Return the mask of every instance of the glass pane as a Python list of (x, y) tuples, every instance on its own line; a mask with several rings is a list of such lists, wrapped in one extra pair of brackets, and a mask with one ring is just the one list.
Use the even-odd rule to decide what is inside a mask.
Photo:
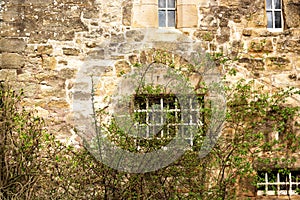
[(175, 0), (168, 0), (168, 8), (175, 8)]
[(175, 27), (175, 11), (168, 11), (168, 27)]
[(267, 28), (273, 28), (272, 12), (267, 12)]
[(159, 27), (166, 27), (166, 12), (164, 11), (159, 11)]
[(166, 0), (158, 0), (159, 8), (166, 8)]
[(277, 12), (275, 12), (275, 28), (282, 28), (281, 21), (281, 12), (279, 11)]
[(266, 8), (268, 9), (272, 9), (272, 0), (266, 0)]
[(281, 9), (281, 0), (274, 0), (275, 2), (274, 1), (275, 9)]

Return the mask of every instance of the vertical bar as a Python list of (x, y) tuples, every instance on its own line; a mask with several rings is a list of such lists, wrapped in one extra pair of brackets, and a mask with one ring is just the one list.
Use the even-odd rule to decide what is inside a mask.
[(266, 171), (265, 173), (265, 184), (266, 182), (265, 186), (266, 196), (268, 193), (268, 175)]
[(147, 133), (147, 137), (148, 139), (150, 134), (149, 123), (149, 99), (147, 96), (146, 101), (146, 126), (147, 132), (146, 135)]
[(280, 188), (280, 175), (278, 171), (277, 174), (277, 184), (276, 182), (277, 190), (277, 194), (279, 194)]
[[(161, 109), (161, 117), (160, 122), (161, 120), (160, 124), (161, 132), (161, 137), (163, 137), (164, 133), (164, 131), (162, 127), (164, 126), (164, 123), (163, 116), (165, 116), (165, 114), (168, 114), (164, 112), (164, 105), (163, 98), (160, 99)], [(167, 127), (167, 133), (165, 134), (169, 134), (169, 131)], [(167, 121), (166, 122), (167, 124)]]
[(289, 174), (289, 193), (287, 194), (291, 195), (292, 193), (292, 180), (291, 171)]
[[(193, 109), (193, 105), (192, 107), (193, 102), (192, 98), (194, 97), (189, 97), (190, 106), (189, 110), (190, 122), (189, 121), (190, 126), (193, 126), (193, 118), (191, 117), (193, 117), (191, 113)], [(192, 147), (193, 143), (193, 138), (192, 140), (193, 136), (193, 131), (190, 131), (190, 144)]]
[(168, 0), (164, 0), (166, 1), (166, 11), (165, 9), (166, 15), (165, 13), (166, 21), (166, 27), (168, 27), (168, 9), (169, 5), (168, 4)]

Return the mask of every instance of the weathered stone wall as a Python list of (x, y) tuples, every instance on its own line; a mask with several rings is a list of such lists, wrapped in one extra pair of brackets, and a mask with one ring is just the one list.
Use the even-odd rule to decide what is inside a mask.
[[(126, 63), (130, 63), (134, 51), (149, 48), (164, 48), (168, 49), (170, 45), (181, 54), (190, 49), (190, 44), (186, 45), (187, 41), (192, 42), (211, 52), (223, 52), (232, 58), (236, 57), (238, 61), (234, 64), (243, 76), (256, 79), (267, 85), (278, 87), (288, 85), (299, 87), (300, 71), (300, 3), (296, 0), (283, 0), (284, 22), (285, 28), (283, 32), (273, 33), (266, 30), (265, 0), (244, 1), (238, 0), (227, 1), (223, 0), (210, 0), (178, 1), (178, 27), (191, 27), (164, 31), (156, 28), (152, 29), (134, 28), (136, 19), (154, 24), (157, 16), (153, 16), (151, 21), (146, 13), (151, 14), (150, 7), (156, 6), (157, 2), (153, 0), (138, 0), (132, 1), (112, 0), (108, 1), (92, 0), (83, 1), (79, 0), (55, 0), (51, 1), (29, 0), (4, 0), (1, 4), (1, 25), (0, 54), (1, 62), (0, 79), (14, 81), (17, 88), (24, 88), (28, 104), (36, 106), (42, 114), (54, 120), (58, 127), (64, 127), (63, 132), (69, 132), (70, 127), (60, 123), (66, 121), (70, 110), (72, 82), (85, 59), (95, 59), (100, 63), (107, 59), (116, 62), (120, 59), (124, 59)], [(118, 73), (120, 67), (115, 68), (112, 63), (112, 74)], [(183, 18), (189, 10), (191, 14)], [(144, 9), (137, 11), (137, 7)], [(195, 28), (195, 22), (199, 22)], [(177, 45), (170, 44), (175, 42)]]
[[(100, 101), (113, 92), (121, 74), (131, 71), (131, 65), (137, 61), (145, 62), (150, 57), (146, 54), (152, 49), (168, 49), (180, 57), (198, 51), (200, 47), (209, 52), (221, 52), (235, 60), (231, 65), (238, 70), (238, 77), (254, 79), (259, 83), (266, 85), (269, 89), (287, 86), (300, 87), (300, 4), (298, 0), (283, 0), (284, 26), (284, 32), (269, 32), (266, 28), (265, 0), (208, 0), (178, 1), (178, 29), (162, 29), (157, 27), (157, 16), (151, 16), (153, 9), (158, 3), (153, 0), (52, 0), (48, 1), (40, 0), (2, 0), (1, 4), (0, 59), (0, 81), (10, 81), (17, 88), (24, 88), (27, 107), (35, 107), (41, 116), (46, 117), (50, 123), (49, 130), (53, 131), (63, 138), (71, 137), (73, 127), (71, 110), (72, 106), (73, 87), (78, 74), (84, 70), (95, 75), (101, 75), (101, 82), (97, 85), (96, 94)], [(294, 103), (300, 102), (299, 98), (294, 99)], [(82, 85), (86, 84), (86, 80), (82, 80)]]

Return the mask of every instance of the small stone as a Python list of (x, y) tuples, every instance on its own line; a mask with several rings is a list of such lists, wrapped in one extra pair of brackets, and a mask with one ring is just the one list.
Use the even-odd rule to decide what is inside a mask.
[(119, 77), (131, 71), (131, 69), (130, 65), (127, 61), (123, 60), (122, 61), (118, 61), (115, 65), (116, 73), (118, 77)]
[(91, 48), (95, 48), (97, 46), (95, 42), (88, 42), (87, 44), (86, 42), (86, 47)]
[(69, 56), (78, 56), (80, 52), (80, 50), (75, 48), (63, 48), (63, 54)]
[(56, 67), (56, 62), (57, 64), (55, 57), (51, 57), (45, 56), (43, 57), (42, 58), (42, 65), (43, 69), (47, 69), (54, 70)]
[(243, 29), (242, 35), (245, 36), (247, 36), (248, 37), (252, 35), (252, 30), (250, 29)]
[(12, 81), (16, 80), (17, 74), (16, 70), (14, 69), (0, 69), (0, 81)]
[(49, 55), (53, 53), (53, 49), (52, 45), (44, 45), (42, 46), (38, 46), (37, 51), (38, 54), (45, 54)]
[(25, 65), (25, 61), (23, 56), (16, 53), (2, 53), (4, 54), (0, 55), (0, 60), (1, 62), (0, 69), (17, 69), (21, 68)]
[(26, 46), (26, 42), (22, 39), (12, 38), (8, 39), (4, 38), (2, 39), (0, 39), (0, 52), (4, 52), (19, 53), (24, 51)]
[(131, 31), (127, 31), (126, 34), (125, 34), (128, 41), (137, 42), (139, 42), (143, 40), (144, 38), (144, 34), (142, 34), (142, 32), (135, 30), (129, 30)]

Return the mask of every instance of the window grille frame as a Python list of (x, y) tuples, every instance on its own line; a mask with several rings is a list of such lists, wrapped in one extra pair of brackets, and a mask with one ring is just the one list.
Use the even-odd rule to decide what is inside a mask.
[[(257, 173), (264, 173), (264, 182), (258, 182), (257, 185), (258, 189), (257, 190), (257, 195), (260, 196), (276, 196), (274, 195), (280, 196), (295, 195), (299, 195), (297, 192), (297, 188), (299, 191), (300, 187), (300, 171), (292, 171), (285, 175), (283, 174), (278, 171), (268, 172), (265, 171)], [(268, 180), (271, 179), (268, 177), (272, 174), (276, 174), (276, 181), (272, 181)], [(269, 189), (269, 186), (275, 186), (276, 190)], [(293, 175), (295, 175), (295, 174), (299, 176), (296, 176), (296, 181), (293, 181)], [(284, 186), (289, 189), (281, 189), (281, 186)], [(281, 180), (281, 176), (285, 176), (285, 180)], [(259, 187), (263, 187), (265, 189), (259, 189)]]
[[(153, 130), (155, 130), (155, 127), (160, 127), (165, 126), (164, 119), (165, 114), (174, 113), (175, 120), (180, 120), (180, 123), (175, 122), (167, 125), (167, 131), (169, 131), (170, 127), (174, 127), (177, 132), (174, 134), (178, 134), (178, 128), (183, 128), (188, 127), (199, 128), (203, 125), (204, 117), (201, 113), (201, 108), (204, 108), (204, 95), (196, 95), (197, 99), (198, 106), (193, 105), (193, 99), (189, 97), (189, 108), (180, 108), (178, 98), (173, 94), (141, 94), (135, 95), (133, 97), (134, 104), (133, 109), (133, 113), (145, 113), (146, 118), (143, 123), (136, 122), (133, 126), (137, 129), (140, 127), (146, 127), (146, 137), (151, 138), (150, 136), (158, 133), (151, 133), (150, 127), (154, 127)], [(152, 113), (160, 113), (160, 123), (152, 123), (149, 119), (156, 114)], [(146, 104), (144, 109), (138, 108), (137, 104), (142, 102), (138, 102), (137, 98), (145, 98), (146, 100), (145, 102)], [(151, 98), (159, 99), (159, 109), (151, 109), (151, 105), (156, 103), (151, 102)], [(165, 103), (167, 98), (174, 98), (174, 103), (174, 108), (168, 108), (170, 104)], [(187, 111), (189, 114), (189, 118), (187, 122), (182, 119), (181, 111)], [(192, 132), (185, 140), (189, 141), (190, 146), (193, 146), (193, 141), (195, 138)], [(160, 130), (160, 137), (162, 138), (165, 136), (171, 133), (164, 133), (164, 130)], [(198, 116), (198, 118), (194, 119), (193, 118), (194, 115)], [(193, 94), (192, 97), (196, 97)]]

